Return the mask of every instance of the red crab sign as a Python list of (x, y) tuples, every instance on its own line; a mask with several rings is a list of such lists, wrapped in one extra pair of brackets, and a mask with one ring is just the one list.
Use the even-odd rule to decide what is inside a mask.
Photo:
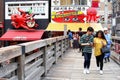
[(95, 8), (91, 8), (87, 9), (87, 15), (86, 15), (81, 11), (72, 10), (62, 11), (56, 12), (52, 12), (52, 20), (55, 22), (62, 22), (63, 24), (63, 22), (67, 23), (78, 22), (84, 23), (85, 22), (84, 18), (86, 18), (86, 22), (97, 22), (97, 20), (99, 17), (98, 15), (97, 17), (97, 12)]
[(97, 12), (96, 8), (91, 8), (87, 9), (86, 22), (97, 22), (97, 20), (99, 17), (98, 15), (97, 17)]
[(11, 15), (11, 21), (12, 19), (11, 24), (16, 28), (23, 28), (29, 30), (36, 30), (33, 28), (38, 27), (38, 24), (36, 24), (34, 17), (36, 15), (27, 13), (25, 11), (21, 10), (18, 8), (18, 10), (21, 14), (22, 15), (18, 14), (15, 14)]

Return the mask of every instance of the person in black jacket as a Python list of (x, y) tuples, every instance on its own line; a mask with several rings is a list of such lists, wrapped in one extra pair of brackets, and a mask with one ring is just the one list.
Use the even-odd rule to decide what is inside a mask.
[[(82, 36), (83, 35), (82, 28), (79, 28), (78, 37), (79, 35), (79, 42), (80, 40), (80, 39)], [(79, 43), (79, 52), (81, 52), (82, 48), (82, 47)]]

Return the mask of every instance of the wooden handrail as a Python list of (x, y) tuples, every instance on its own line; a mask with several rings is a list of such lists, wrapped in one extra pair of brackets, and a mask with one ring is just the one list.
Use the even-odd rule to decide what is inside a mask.
[(16, 45), (15, 46), (11, 46), (0, 48), (0, 63), (8, 60), (16, 57), (21, 55), (22, 54), (21, 49), (21, 47)]
[[(0, 48), (0, 78), (4, 78), (12, 80), (33, 80), (34, 77), (34, 80), (40, 80), (42, 75), (42, 77), (45, 76), (52, 66), (57, 63), (58, 59), (63, 56), (64, 52), (65, 53), (69, 46), (68, 44), (69, 44), (68, 38), (64, 36), (58, 36), (60, 37), (55, 37), (42, 40), (40, 40), (29, 42), (24, 43), (12, 46), (11, 46)], [(3, 64), (7, 61), (8, 59), (10, 62), (9, 64), (1, 66)], [(9, 78), (6, 76), (10, 75), (11, 74), (13, 75)], [(12, 74), (15, 73), (14, 75)], [(17, 74), (16, 72), (17, 70)]]
[(116, 40), (120, 40), (120, 37), (116, 36), (112, 36), (112, 39)]

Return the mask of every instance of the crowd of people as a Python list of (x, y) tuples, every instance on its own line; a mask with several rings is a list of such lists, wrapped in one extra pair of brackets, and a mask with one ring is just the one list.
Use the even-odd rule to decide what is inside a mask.
[[(82, 32), (82, 27), (81, 29), (80, 27), (78, 32), (73, 32), (70, 30), (68, 30), (68, 37), (70, 41), (70, 47), (74, 49), (75, 51), (83, 53), (82, 54), (83, 57), (84, 55), (84, 68), (83, 72), (84, 74), (88, 74), (91, 72), (89, 71), (91, 58), (91, 57), (94, 49), (94, 55), (96, 59), (96, 62), (97, 70), (99, 70), (99, 73), (102, 74), (103, 74), (103, 64), (107, 62), (111, 62), (110, 61), (109, 57), (110, 58), (110, 50), (112, 42), (110, 34), (108, 32), (107, 28), (104, 28), (103, 32), (102, 30), (100, 30), (95, 33), (94, 29), (92, 27), (88, 27), (87, 30), (87, 32), (85, 33)], [(104, 53), (100, 50), (104, 47), (108, 47), (107, 48), (109, 51), (109, 52), (105, 53)]]

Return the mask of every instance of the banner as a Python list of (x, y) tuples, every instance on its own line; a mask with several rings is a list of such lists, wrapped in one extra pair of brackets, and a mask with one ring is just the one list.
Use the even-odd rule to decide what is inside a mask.
[(85, 6), (87, 7), (75, 6), (62, 6), (64, 7), (60, 6), (55, 6), (57, 7), (52, 7), (51, 12), (51, 22), (58, 23), (64, 23), (62, 22), (68, 23), (79, 22), (84, 23), (85, 22), (85, 18), (84, 20), (86, 13), (86, 12), (89, 7)]

